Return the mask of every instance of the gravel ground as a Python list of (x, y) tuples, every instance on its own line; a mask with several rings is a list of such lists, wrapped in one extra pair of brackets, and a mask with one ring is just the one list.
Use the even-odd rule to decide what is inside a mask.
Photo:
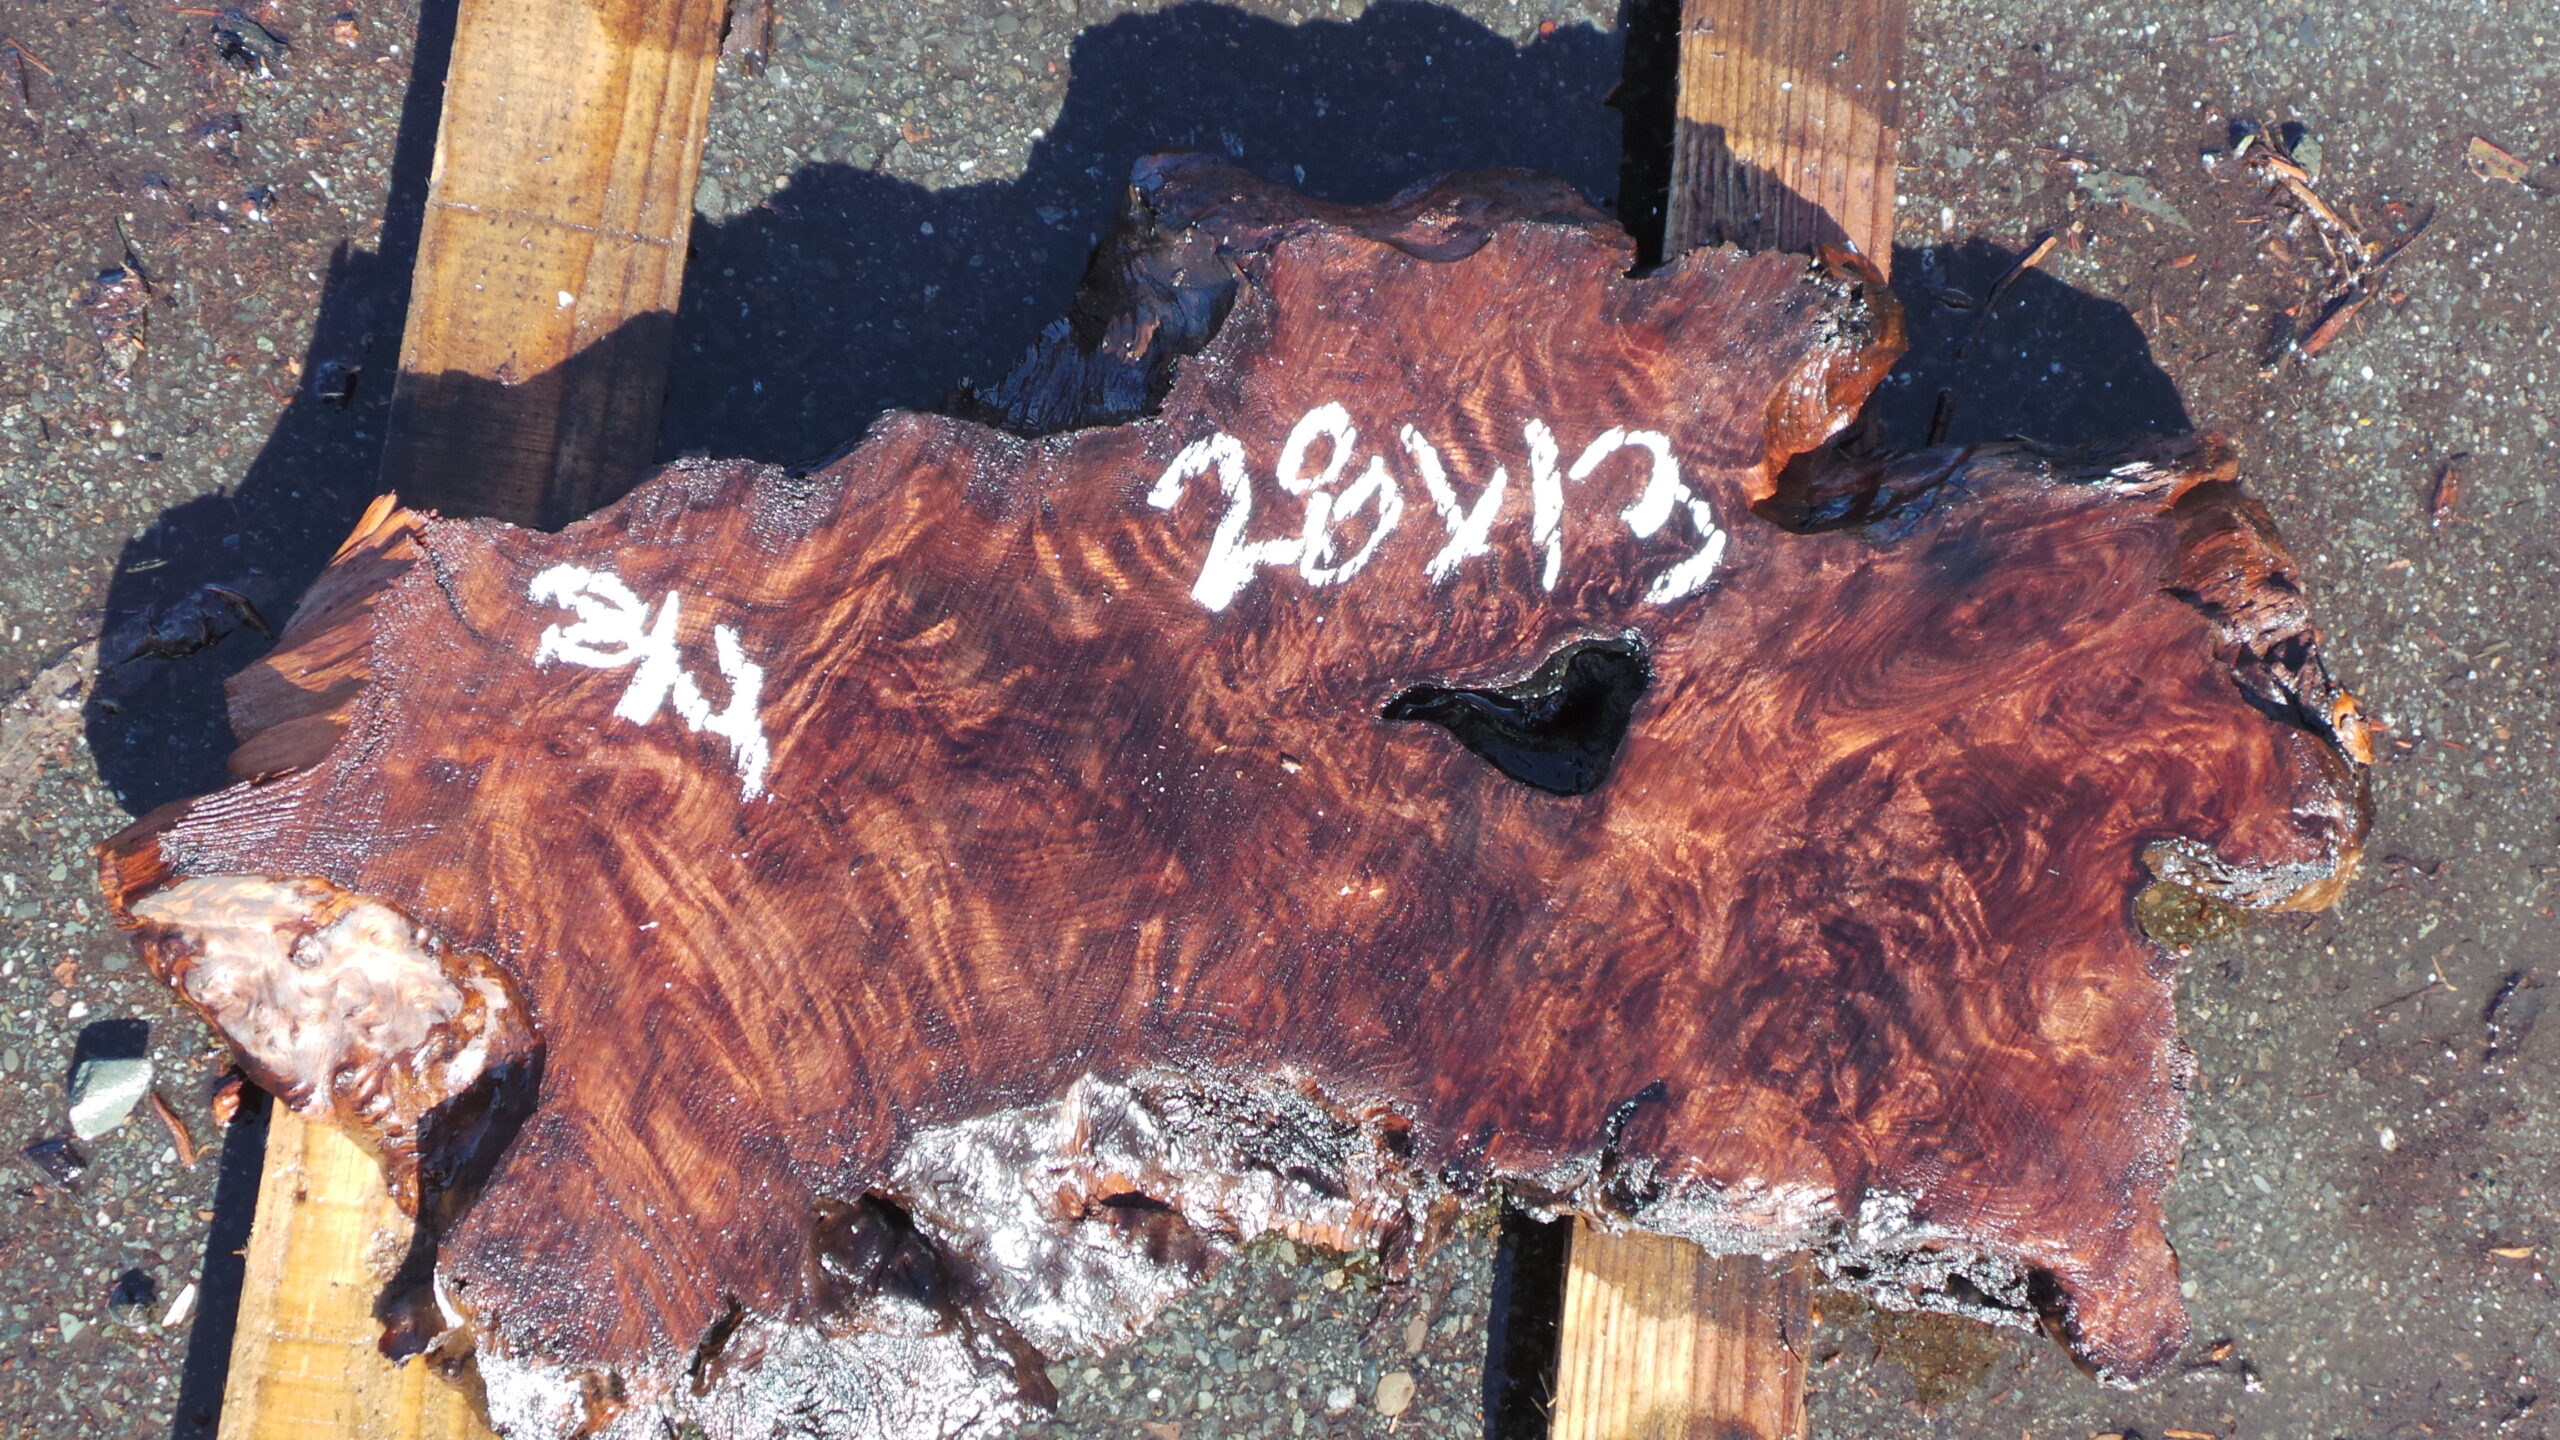
[[(2307, 568), (2336, 665), (2391, 728), (2370, 865), (2340, 911), (2198, 940), (2180, 987), (2183, 1026), (2205, 1073), (2171, 1213), (2199, 1338), (2181, 1376), (2129, 1394), (2094, 1385), (2049, 1340), (1824, 1300), (1811, 1409), (1820, 1435), (2544, 1436), (2555, 1371), (2553, 1030), (2531, 1024), (2555, 978), (2553, 668), (2560, 665), (2551, 433), (2560, 169), (2560, 14), (2482, 0), (2367, 8), (1914, 0), (1898, 275), (1919, 344), (1879, 407), (1896, 434), (1917, 440), (1946, 392), (1950, 435), (2083, 439), (2145, 427), (2225, 430)], [(419, 16), (382, 0), (280, 0), (251, 23), (162, 6), (15, 2), (0, 19), (0, 627), (0, 922), (0, 1128), (13, 1146), (62, 1132), (74, 1047), (132, 1042), (135, 1019), (171, 1115), (210, 1151), (216, 1050), (134, 967), (102, 922), (85, 852), (134, 814), (219, 781), (219, 678), (245, 661), (370, 495), (435, 102), (411, 84)], [(1653, 68), (1625, 65), (1622, 21), (1658, 37), (1661, 6), (1465, 4), (1150, 9), (1100, 4), (783, 5), (771, 65), (722, 69), (661, 449), (805, 462), (843, 444), (885, 405), (933, 405), (961, 378), (995, 376), (1063, 305), (1133, 156), (1166, 144), (1214, 149), (1331, 199), (1375, 199), (1436, 168), (1506, 164), (1552, 171), (1614, 204), (1623, 153), (1612, 87), (1642, 103)], [(1054, 1435), (1479, 1434), (1494, 1241), (1488, 1216), (1403, 1285), (1384, 1285), (1357, 1259), (1261, 1245), (1124, 1353), (1061, 1370)], [(191, 1165), (149, 1108), (93, 1144), (76, 1185), (18, 1164), (0, 1201), (0, 1412), (29, 1437), (206, 1433), (206, 1377), (222, 1331), (173, 1312), (208, 1259), (229, 1260), (249, 1143)], [(2332, 345), (2300, 359), (2328, 264), (2317, 227), (2232, 164), (2206, 165), (2242, 121), (2302, 126), (2293, 150), (2346, 221), (2388, 244), (2428, 223)], [(2059, 242), (1985, 317), (1979, 301), (2035, 236)], [(2480, 176), (2474, 134), (2523, 159), (2526, 183)], [(2458, 454), (2458, 495), (2439, 520), (2435, 479)]]

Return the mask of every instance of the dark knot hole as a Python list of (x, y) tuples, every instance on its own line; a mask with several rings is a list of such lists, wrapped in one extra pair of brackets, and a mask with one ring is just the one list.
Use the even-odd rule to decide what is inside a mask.
[(1643, 642), (1633, 636), (1579, 640), (1558, 650), (1525, 679), (1500, 688), (1419, 684), (1394, 697), (1381, 714), (1388, 721), (1419, 721), (1439, 726), (1510, 779), (1559, 795), (1583, 795), (1603, 784), (1628, 730), (1636, 704), (1652, 680)]

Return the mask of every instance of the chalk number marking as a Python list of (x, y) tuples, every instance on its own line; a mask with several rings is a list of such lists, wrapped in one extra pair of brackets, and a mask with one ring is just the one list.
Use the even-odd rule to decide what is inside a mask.
[[(1243, 442), (1223, 431), (1191, 443), (1178, 453), (1145, 496), (1153, 509), (1172, 510), (1195, 477), (1214, 474), (1226, 504), (1191, 595), (1211, 612), (1223, 611), (1266, 568), (1295, 568), (1307, 585), (1320, 587), (1348, 582), (1362, 571), (1405, 517), (1406, 499), (1383, 454), (1373, 454), (1351, 483), (1334, 489), (1357, 453), (1358, 432), (1345, 406), (1337, 402), (1318, 406), (1298, 421), (1281, 448), (1274, 476), (1283, 492), (1301, 498), (1303, 511), (1298, 533), (1248, 540), (1254, 508), (1252, 479)], [(1661, 432), (1611, 427), (1589, 443), (1568, 468), (1553, 430), (1540, 419), (1523, 424), (1530, 493), (1530, 544), (1540, 558), (1540, 588), (1551, 591), (1561, 577), (1566, 485), (1585, 482), (1615, 453), (1633, 449), (1649, 459), (1643, 490), (1618, 516), (1638, 539), (1650, 538), (1683, 516), (1698, 535), (1698, 548), (1655, 578), (1643, 596), (1651, 604), (1670, 604), (1703, 590), (1721, 561), (1727, 542), (1707, 502), (1684, 484), (1669, 439)], [(1415, 427), (1401, 426), (1397, 440), (1446, 537), (1423, 570), (1434, 585), (1451, 580), (1467, 560), (1491, 553), (1491, 533), (1511, 482), (1507, 469), (1498, 466), (1471, 504), (1457, 494), (1437, 447)], [(1341, 555), (1336, 531), (1364, 509), (1375, 512), (1367, 539), (1350, 556)], [(1322, 442), (1326, 459), (1320, 473), (1307, 474), (1309, 453)]]
[(678, 660), (679, 594), (670, 590), (659, 604), (653, 622), (649, 607), (615, 574), (562, 563), (540, 573), (531, 581), (528, 598), (576, 612), (575, 622), (544, 629), (532, 658), (538, 668), (559, 661), (603, 670), (636, 665), (632, 680), (612, 714), (640, 726), (648, 724), (669, 707), (691, 732), (708, 732), (727, 740), (740, 775), (744, 800), (760, 796), (770, 753), (759, 712), (764, 671), (746, 658), (732, 626), (713, 626), (714, 658), (728, 688), (728, 703), (717, 712)]

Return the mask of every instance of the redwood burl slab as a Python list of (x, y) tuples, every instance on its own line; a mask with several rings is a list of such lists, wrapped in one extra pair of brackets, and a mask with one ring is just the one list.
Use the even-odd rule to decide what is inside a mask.
[(1803, 1246), (1888, 1301), (2062, 1320), (2077, 1352), (2111, 1378), (2156, 1374), (2185, 1332), (2160, 1206), (2183, 1132), (2169, 956), (2135, 927), (2135, 899), (2157, 877), (2245, 907), (2324, 904), (2352, 867), (2363, 827), (2363, 733), (2322, 666), (2288, 559), (2211, 439), (2092, 458), (2012, 447), (1877, 458), (1826, 449), (1899, 348), (1891, 298), (1850, 263), (1711, 250), (1634, 280), (1628, 241), (1560, 188), (1514, 176), (1450, 180), (1371, 211), (1316, 206), (1201, 160), (1152, 161), (1082, 303), (973, 421), (902, 413), (818, 473), (685, 463), (558, 535), (377, 508), (304, 603), (276, 654), (235, 682), (239, 786), (150, 817), (105, 847), (107, 887), (151, 960), (292, 1104), (367, 1134), (422, 1212), (444, 1316), (469, 1325), (496, 1420), (512, 1434), (657, 1433), (665, 1416), (734, 1436), (989, 1422), (1043, 1395), (1042, 1358), (1118, 1339), (1241, 1238), (1269, 1231), (1404, 1258), (1491, 1186), (1734, 1250)]

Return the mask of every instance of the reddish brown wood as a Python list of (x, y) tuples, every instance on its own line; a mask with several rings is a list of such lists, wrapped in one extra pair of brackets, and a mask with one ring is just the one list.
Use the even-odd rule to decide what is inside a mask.
[[(863, 1418), (998, 1416), (1045, 1393), (1040, 1357), (1111, 1341), (1250, 1233), (1408, 1255), (1492, 1185), (1724, 1250), (1814, 1248), (1833, 1277), (1893, 1300), (2028, 1320), (2043, 1276), (2078, 1353), (2117, 1380), (2157, 1373), (2185, 1332), (2160, 1206), (2184, 1129), (2168, 955), (2135, 929), (2133, 900), (2155, 874), (2237, 905), (2324, 904), (2352, 868), (2365, 825), (2362, 727), (2323, 667), (2289, 560), (2217, 440), (2154, 442), (2101, 460), (2008, 446), (1879, 458), (1825, 449), (1898, 350), (1898, 315), (1858, 262), (1705, 250), (1636, 280), (1624, 236), (1561, 189), (1517, 177), (1459, 178), (1366, 212), (1306, 203), (1209, 161), (1151, 161), (1081, 308), (982, 409), (1026, 430), (1154, 413), (1031, 437), (962, 419), (898, 414), (818, 473), (690, 462), (557, 535), (378, 508), (305, 602), (276, 653), (234, 684), (242, 784), (150, 817), (104, 847), (107, 889), (145, 951), (292, 1104), (366, 1133), (436, 1218), (443, 1297), (472, 1320), (494, 1419), (507, 1434), (654, 1433), (667, 1417), (759, 1436), (796, 1404)], [(1513, 780), (1433, 724), (1386, 715), (1466, 706), (1422, 687), (1508, 687), (1576, 644), (1588, 673), (1650, 673), (1606, 776), (1571, 796)], [(1224, 514), (1217, 435), (1241, 450), (1266, 564), (1231, 594), (1202, 576)], [(1349, 514), (1315, 555), (1277, 563), (1308, 503), (1281, 486), (1284, 441), (1338, 403), (1357, 440), (1306, 444), (1295, 470)], [(1685, 490), (1647, 509), (1651, 453), (1657, 432)], [(1481, 554), (1450, 537), (1501, 476)], [(751, 724), (723, 722), (749, 666), (761, 671)], [(1410, 426), (1445, 470), (1446, 520)], [(615, 637), (613, 577), (642, 611)], [(631, 662), (673, 607), (672, 647)]]

